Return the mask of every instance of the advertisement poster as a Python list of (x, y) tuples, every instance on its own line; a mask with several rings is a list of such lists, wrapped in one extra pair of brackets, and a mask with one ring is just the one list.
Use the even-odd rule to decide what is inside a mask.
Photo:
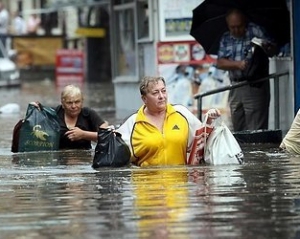
[[(216, 56), (211, 55), (207, 55), (201, 45), (195, 41), (175, 41), (173, 42), (161, 42), (157, 43), (157, 54), (158, 74), (165, 78), (168, 92), (169, 102), (175, 104), (181, 104), (187, 107), (196, 115), (198, 111), (197, 106), (197, 102), (193, 95), (204, 92), (225, 86), (229, 84), (229, 80), (226, 72), (217, 69), (214, 65), (216, 61)], [(203, 97), (202, 104), (202, 112), (205, 113), (208, 109), (213, 107), (225, 110), (227, 107), (228, 91), (226, 91), (209, 96)]]
[(82, 50), (70, 49), (59, 49), (56, 53), (56, 66), (55, 70), (56, 76), (56, 85), (58, 86), (62, 86), (62, 87), (68, 84), (77, 84), (81, 85), (83, 83), (84, 79), (84, 57), (83, 52)]
[(167, 0), (160, 0), (159, 3), (160, 27), (160, 40), (163, 41), (189, 40), (193, 40), (189, 33), (191, 28), (192, 20), (192, 13), (193, 9), (197, 7), (203, 0), (171, 0), (173, 1)]

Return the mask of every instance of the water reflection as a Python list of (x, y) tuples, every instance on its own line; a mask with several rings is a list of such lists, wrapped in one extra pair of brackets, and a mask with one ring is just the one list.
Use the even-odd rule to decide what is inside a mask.
[(131, 176), (134, 189), (135, 200), (134, 207), (136, 208), (135, 215), (138, 219), (138, 225), (140, 233), (139, 237), (146, 238), (171, 238), (175, 236), (179, 236), (184, 237), (188, 233), (187, 229), (189, 228), (187, 223), (190, 217), (188, 198), (188, 188), (186, 187), (188, 179), (188, 173), (187, 168), (176, 168), (133, 170)]
[(263, 148), (254, 151), (252, 146), (246, 149), (246, 160), (244, 165), (184, 167), (162, 167), (141, 168), (133, 167), (92, 169), (93, 151), (68, 151), (21, 153), (12, 155), (1, 160), (1, 184), (0, 229), (3, 233), (4, 238), (16, 238), (26, 235), (26, 238), (59, 238), (63, 236), (67, 238), (297, 238), (300, 222), (299, 205), (299, 159), (277, 152), (275, 148)]
[(83, 165), (91, 163), (91, 158), (95, 152), (88, 150), (62, 150), (60, 151), (50, 151), (32, 152), (16, 153), (12, 155), (12, 163), (17, 164), (21, 167), (39, 167), (56, 166), (63, 165), (67, 166), (72, 165)]

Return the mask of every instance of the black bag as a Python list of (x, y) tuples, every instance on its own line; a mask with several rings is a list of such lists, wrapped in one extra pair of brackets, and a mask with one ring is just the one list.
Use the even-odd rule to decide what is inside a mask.
[(21, 125), (19, 131), (18, 152), (40, 151), (59, 150), (60, 130), (60, 126), (58, 117), (55, 110), (49, 107), (46, 107), (39, 104), (40, 109), (33, 105), (29, 103), (24, 120)]
[[(244, 71), (244, 76), (247, 81), (252, 82), (263, 78), (268, 76), (269, 72), (269, 60), (268, 56), (262, 47), (260, 46), (255, 45), (253, 53), (251, 58), (248, 62), (246, 69)], [(253, 83), (254, 85), (252, 86), (258, 86), (258, 87), (264, 83), (260, 82), (258, 83)]]
[(128, 146), (121, 137), (121, 133), (115, 132), (111, 129), (105, 128), (99, 128), (98, 133), (98, 140), (97, 144), (95, 148), (95, 153), (92, 166), (93, 168), (106, 167), (120, 167), (129, 164), (130, 160), (131, 154), (130, 150)]
[(11, 148), (11, 152), (15, 152), (14, 153), (18, 152), (19, 148), (19, 142), (20, 130), (24, 121), (24, 119), (20, 119), (16, 124), (14, 127), (13, 131), (12, 144)]

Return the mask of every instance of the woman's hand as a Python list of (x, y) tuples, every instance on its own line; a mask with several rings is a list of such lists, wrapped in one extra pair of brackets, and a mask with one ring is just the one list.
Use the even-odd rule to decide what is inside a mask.
[(215, 119), (221, 116), (221, 114), (220, 110), (216, 109), (209, 109), (207, 113), (208, 117), (208, 118)]
[(34, 106), (39, 110), (41, 110), (41, 103), (37, 101), (33, 102), (28, 103)]
[(208, 124), (211, 124), (213, 121), (214, 120), (217, 118), (221, 116), (221, 114), (220, 110), (216, 109), (209, 109), (207, 113), (208, 118), (207, 121)]
[(110, 126), (108, 122), (109, 121), (105, 121), (102, 125), (101, 124), (99, 128), (107, 128), (108, 127), (109, 129)]
[(83, 137), (84, 131), (77, 127), (73, 127), (75, 128), (72, 128), (64, 134), (69, 138), (70, 141), (75, 141), (79, 140), (84, 138)]

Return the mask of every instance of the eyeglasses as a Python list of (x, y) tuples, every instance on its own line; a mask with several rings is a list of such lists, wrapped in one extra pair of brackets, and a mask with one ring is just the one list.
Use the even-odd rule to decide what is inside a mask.
[(68, 106), (72, 106), (73, 104), (78, 105), (79, 105), (83, 102), (81, 100), (78, 100), (74, 101), (65, 101), (65, 104)]

